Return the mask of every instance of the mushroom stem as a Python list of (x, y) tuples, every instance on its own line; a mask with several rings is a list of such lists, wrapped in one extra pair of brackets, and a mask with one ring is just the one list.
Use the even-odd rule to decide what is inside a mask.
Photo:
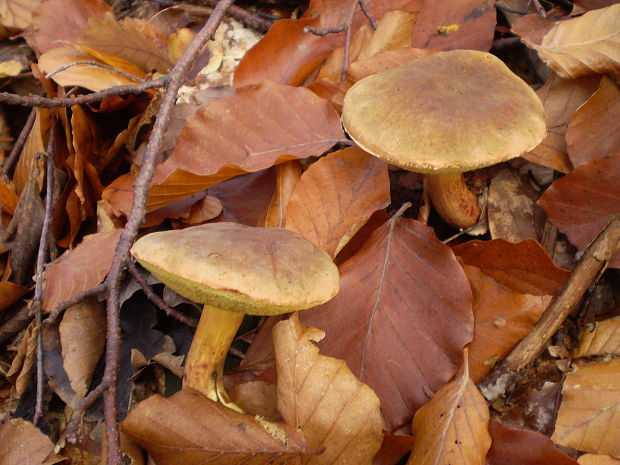
[(444, 221), (452, 226), (463, 229), (472, 226), (477, 223), (481, 213), (477, 198), (467, 187), (462, 173), (451, 173), (449, 174), (428, 174), (426, 184), (433, 205)]
[(240, 313), (223, 310), (217, 307), (205, 304), (199, 323), (186, 360), (184, 375), (184, 385), (200, 392), (212, 400), (218, 401), (235, 410), (242, 412), (239, 407), (232, 403), (224, 387), (223, 380), (224, 363), (231, 344), (244, 316)]

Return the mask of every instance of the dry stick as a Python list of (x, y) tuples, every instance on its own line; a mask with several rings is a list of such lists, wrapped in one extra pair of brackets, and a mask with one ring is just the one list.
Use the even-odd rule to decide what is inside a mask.
[(19, 156), (31, 131), (36, 119), (36, 109), (32, 109), (22, 130), (9, 155), (5, 161), (1, 172), (2, 176), (9, 176), (11, 171)]
[(161, 298), (154, 292), (141, 273), (140, 273), (135, 264), (132, 260), (127, 260), (127, 266), (128, 270), (133, 277), (139, 284), (149, 300), (170, 317), (174, 318), (180, 322), (192, 327), (196, 327), (198, 322), (194, 318), (187, 316), (171, 307)]
[(613, 219), (586, 250), (562, 288), (561, 292), (554, 297), (538, 322), (531, 331), (512, 351), (479, 385), (480, 390), (487, 399), (492, 401), (503, 395), (508, 387), (516, 380), (518, 372), (534, 361), (544, 348), (547, 342), (560, 327), (565, 319), (576, 307), (587, 289), (607, 267), (608, 263), (620, 246), (620, 214)]
[(48, 108), (69, 107), (82, 104), (93, 104), (112, 96), (136, 95), (151, 89), (165, 86), (171, 78), (169, 74), (156, 79), (133, 85), (121, 85), (108, 88), (101, 91), (69, 98), (56, 97), (54, 98), (46, 98), (34, 95), (30, 96), (22, 96), (10, 93), (0, 92), (0, 103), (5, 103), (15, 105), (20, 105), (30, 107), (41, 107)]
[(377, 24), (373, 17), (371, 15), (367, 8), (365, 0), (359, 0), (360, 9), (366, 17), (370, 24), (372, 28), (372, 29), (376, 29)]
[(42, 416), (43, 408), (44, 376), (43, 368), (42, 325), (42, 309), (41, 305), (43, 290), (43, 271), (48, 254), (49, 237), (53, 212), (54, 165), (53, 158), (53, 144), (54, 139), (53, 130), (48, 142), (47, 151), (44, 155), (46, 159), (46, 191), (45, 212), (43, 226), (40, 238), (36, 267), (36, 276), (35, 291), (33, 299), (33, 305), (35, 312), (35, 320), (37, 328), (37, 349), (36, 360), (37, 368), (35, 413), (34, 411), (33, 424), (36, 426)]
[(144, 80), (136, 76), (114, 68), (105, 64), (101, 64), (91, 60), (86, 60), (84, 61), (78, 61), (65, 65), (61, 66), (48, 74), (45, 77), (49, 79), (56, 74), (78, 65), (88, 65), (104, 69), (125, 77), (134, 81), (139, 82), (144, 82)]
[[(226, 13), (233, 18), (238, 20), (247, 26), (259, 31), (264, 32), (268, 31), (273, 24), (273, 21), (261, 17), (256, 14), (234, 5), (231, 5)], [(217, 4), (217, 0), (205, 0), (205, 3), (212, 7), (213, 7)]]
[(107, 286), (104, 282), (93, 287), (80, 292), (75, 295), (71, 298), (61, 302), (54, 307), (45, 321), (45, 323), (51, 325), (55, 324), (59, 316), (68, 308), (84, 300), (89, 297), (99, 294), (107, 290)]
[(128, 259), (129, 250), (135, 239), (145, 214), (148, 189), (153, 177), (155, 166), (155, 158), (161, 149), (163, 134), (170, 118), (171, 111), (175, 103), (178, 91), (184, 80), (184, 76), (206, 43), (211, 38), (224, 16), (228, 7), (232, 4), (233, 0), (220, 0), (206, 23), (185, 51), (171, 72), (169, 84), (164, 94), (160, 108), (144, 154), (141, 169), (135, 181), (133, 205), (125, 227), (117, 245), (112, 265), (106, 281), (109, 292), (107, 306), (107, 327), (106, 364), (102, 384), (107, 387), (104, 394), (104, 411), (106, 427), (107, 465), (118, 465), (122, 462), (119, 440), (116, 386), (120, 355), (121, 336), (119, 316), (119, 299), (122, 271)]

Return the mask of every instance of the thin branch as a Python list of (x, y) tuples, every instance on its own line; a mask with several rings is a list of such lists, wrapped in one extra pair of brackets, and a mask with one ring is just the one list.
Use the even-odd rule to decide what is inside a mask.
[(56, 69), (45, 76), (48, 79), (52, 77), (56, 74), (78, 65), (88, 65), (104, 69), (125, 77), (134, 81), (139, 82), (144, 82), (144, 80), (134, 75), (125, 72), (104, 64), (102, 64), (92, 60), (87, 60), (85, 61), (79, 61), (64, 65)]
[(374, 19), (367, 8), (365, 0), (359, 0), (360, 9), (366, 17), (370, 24), (373, 30), (376, 29), (377, 25), (376, 21)]
[(139, 284), (149, 300), (170, 317), (174, 318), (180, 322), (192, 327), (196, 327), (198, 322), (194, 318), (187, 316), (171, 307), (160, 297), (155, 293), (139, 271), (132, 260), (127, 260), (127, 266), (128, 270), (133, 277)]
[(488, 400), (493, 401), (505, 393), (507, 389), (517, 378), (518, 372), (528, 366), (542, 352), (548, 341), (561, 326), (565, 320), (577, 306), (588, 288), (603, 272), (611, 259), (618, 250), (620, 245), (620, 215), (614, 218), (591, 244), (586, 250), (562, 288), (561, 292), (554, 297), (538, 322), (526, 337), (522, 339), (512, 351), (479, 385), (480, 390)]
[(107, 290), (107, 286), (105, 282), (98, 285), (80, 292), (75, 295), (71, 298), (61, 302), (53, 308), (49, 315), (45, 321), (45, 324), (51, 325), (55, 324), (60, 315), (67, 309), (91, 296), (95, 296)]
[[(263, 18), (256, 14), (246, 10), (238, 6), (232, 5), (228, 8), (227, 14), (233, 18), (254, 29), (261, 32), (267, 32), (273, 24), (273, 21)], [(217, 0), (204, 0), (207, 5), (213, 7), (217, 5)]]
[(26, 141), (27, 140), (36, 119), (37, 110), (33, 108), (31, 111), (23, 128), (9, 155), (5, 160), (1, 172), (2, 176), (9, 176), (13, 167), (22, 151)]
[(82, 104), (91, 104), (99, 102), (109, 97), (113, 96), (136, 95), (144, 92), (148, 90), (165, 86), (171, 78), (169, 74), (156, 79), (133, 85), (121, 85), (108, 88), (101, 91), (69, 98), (56, 97), (54, 98), (47, 98), (39, 96), (22, 96), (10, 93), (0, 92), (0, 103), (5, 103), (15, 105), (20, 105), (30, 107), (39, 107), (50, 108), (69, 107)]

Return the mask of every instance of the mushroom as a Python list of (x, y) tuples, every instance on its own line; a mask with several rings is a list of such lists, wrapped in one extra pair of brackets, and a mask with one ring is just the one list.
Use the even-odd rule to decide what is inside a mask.
[(542, 104), (535, 92), (500, 60), (489, 53), (467, 50), (456, 50), (436, 54), (360, 80), (347, 91), (343, 102), (342, 121), (345, 129), (358, 146), (370, 153), (392, 164), (407, 170), (427, 174), (427, 185), (432, 202), (439, 214), (448, 224), (464, 229), (476, 223), (481, 212), (476, 197), (465, 184), (462, 172), (488, 166), (514, 158), (538, 145), (545, 136), (546, 128)]
[(132, 255), (149, 271), (163, 283), (191, 300), (205, 305), (186, 360), (183, 384), (232, 408), (239, 410), (230, 400), (223, 386), (223, 371), (226, 355), (245, 314), (260, 315), (275, 315), (310, 308), (326, 302), (336, 295), (339, 289), (339, 273), (328, 254), (293, 231), (279, 228), (256, 228), (234, 223), (222, 222), (203, 225), (179, 230), (153, 233), (140, 238), (131, 249)]

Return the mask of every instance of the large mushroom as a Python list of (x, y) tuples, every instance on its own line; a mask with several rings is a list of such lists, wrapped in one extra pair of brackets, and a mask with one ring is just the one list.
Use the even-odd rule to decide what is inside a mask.
[(465, 228), (476, 223), (480, 214), (476, 196), (467, 189), (462, 172), (488, 166), (514, 158), (538, 145), (547, 133), (542, 104), (535, 92), (500, 60), (489, 53), (467, 50), (456, 50), (440, 53), (408, 63), (389, 71), (364, 78), (349, 89), (344, 99), (342, 115), (343, 124), (350, 137), (364, 150), (392, 164), (407, 170), (427, 174), (427, 184), (433, 205), (445, 221), (456, 227)]
[(223, 384), (224, 362), (231, 343), (245, 314), (260, 315), (275, 315), (310, 308), (326, 302), (336, 295), (339, 289), (339, 273), (328, 254), (293, 231), (279, 228), (255, 228), (233, 223), (213, 223), (181, 230), (152, 233), (139, 239), (131, 249), (131, 253), (142, 265), (167, 286), (193, 301), (205, 304), (185, 365), (184, 385), (201, 392), (212, 400), (219, 401), (232, 408), (239, 409), (230, 401)]

